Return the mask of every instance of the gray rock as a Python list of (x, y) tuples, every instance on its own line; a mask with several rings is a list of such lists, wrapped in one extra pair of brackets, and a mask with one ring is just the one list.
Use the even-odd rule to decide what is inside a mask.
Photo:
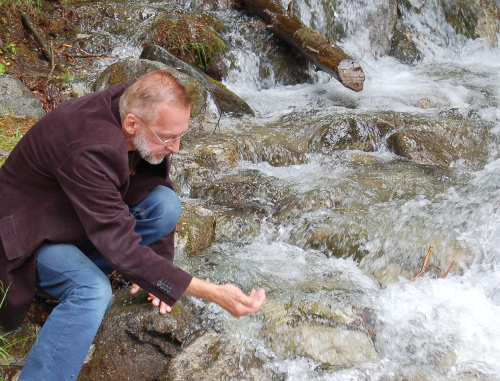
[(268, 380), (273, 379), (271, 370), (266, 367), (267, 363), (273, 360), (273, 356), (267, 354), (249, 341), (242, 340), (226, 334), (220, 334), (210, 331), (197, 338), (176, 355), (168, 365), (164, 373), (159, 377), (158, 381), (169, 381), (202, 380), (208, 381), (229, 380)]
[(147, 294), (142, 291), (135, 295), (130, 295), (128, 289), (116, 293), (114, 305), (105, 317), (102, 325), (94, 341), (93, 352), (90, 359), (84, 366), (79, 376), (79, 381), (101, 379), (105, 374), (105, 379), (111, 381), (125, 379), (147, 381), (157, 380), (163, 369), (170, 359), (180, 350), (182, 346), (199, 327), (200, 322), (196, 308), (190, 299), (184, 298), (176, 303), (171, 313), (164, 315), (160, 315), (157, 308), (152, 306), (150, 301), (146, 300)]
[(13, 76), (9, 75), (0, 76), (0, 114), (8, 115), (12, 113), (19, 116), (28, 116), (40, 119), (46, 114), (43, 108), (42, 102), (35, 97), (32, 93), (20, 80)]

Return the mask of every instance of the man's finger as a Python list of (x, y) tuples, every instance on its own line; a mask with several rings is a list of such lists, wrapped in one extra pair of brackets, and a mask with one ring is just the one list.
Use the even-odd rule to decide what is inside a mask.
[(159, 311), (161, 315), (162, 314), (166, 314), (167, 312), (170, 313), (172, 309), (169, 305), (163, 302), (161, 302)]
[(137, 293), (140, 289), (140, 287), (136, 284), (132, 284), (130, 291), (131, 294), (133, 294)]

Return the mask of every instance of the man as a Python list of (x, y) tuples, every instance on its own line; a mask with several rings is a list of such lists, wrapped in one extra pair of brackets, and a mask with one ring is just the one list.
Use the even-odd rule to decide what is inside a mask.
[(169, 174), (171, 154), (178, 152), (181, 137), (188, 129), (191, 101), (183, 86), (170, 74), (157, 71), (144, 75), (131, 85), (123, 84), (67, 102), (45, 116), (29, 130), (12, 152), (0, 170), (0, 280), (8, 290), (5, 305), (0, 311), (0, 320), (5, 327), (14, 328), (21, 323), (30, 305), (36, 288), (58, 299), (59, 303), (45, 323), (29, 355), (19, 380), (63, 380), (76, 379), (92, 341), (112, 300), (111, 287), (105, 274), (116, 270), (134, 283), (130, 291), (135, 294), (141, 287), (153, 296), (152, 302), (162, 314), (170, 312), (173, 304), (183, 295), (200, 297), (218, 304), (236, 317), (257, 312), (265, 301), (265, 290), (252, 290), (249, 296), (233, 285), (217, 285), (195, 278), (173, 265), (173, 245), (174, 229), (181, 212), (180, 202), (173, 190)]

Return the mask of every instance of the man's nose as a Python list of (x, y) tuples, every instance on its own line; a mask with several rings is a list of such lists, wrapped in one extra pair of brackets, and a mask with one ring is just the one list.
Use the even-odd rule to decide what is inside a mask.
[(170, 145), (165, 148), (167, 148), (173, 153), (178, 153), (180, 149), (180, 139), (178, 139), (175, 141)]

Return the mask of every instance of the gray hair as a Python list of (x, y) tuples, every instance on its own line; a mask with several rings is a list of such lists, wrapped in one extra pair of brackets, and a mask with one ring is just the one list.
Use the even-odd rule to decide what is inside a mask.
[(129, 86), (121, 97), (119, 104), (120, 116), (122, 121), (128, 113), (135, 114), (150, 122), (154, 122), (157, 116), (156, 109), (160, 104), (164, 104), (181, 107), (190, 107), (191, 103), (191, 99), (184, 86), (170, 73), (163, 71), (152, 71), (140, 77)]

